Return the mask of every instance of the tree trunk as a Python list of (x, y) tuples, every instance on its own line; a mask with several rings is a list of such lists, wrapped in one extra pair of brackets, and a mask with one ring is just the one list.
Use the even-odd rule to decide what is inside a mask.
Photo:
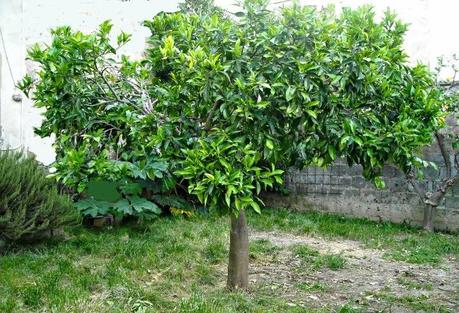
[(248, 266), (249, 262), (248, 245), (248, 230), (246, 218), (244, 211), (241, 211), (238, 217), (231, 216), (230, 250), (229, 256), (227, 287), (231, 290), (245, 290), (248, 286)]
[(424, 207), (424, 214), (423, 225), (423, 229), (427, 231), (432, 232), (434, 231), (433, 220), (433, 218), (435, 207), (431, 205), (426, 204)]

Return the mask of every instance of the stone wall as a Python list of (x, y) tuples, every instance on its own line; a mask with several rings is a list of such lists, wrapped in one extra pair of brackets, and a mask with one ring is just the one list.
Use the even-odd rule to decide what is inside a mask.
[[(379, 221), (390, 221), (415, 225), (422, 225), (423, 209), (419, 196), (407, 182), (404, 176), (397, 168), (387, 165), (383, 171), (383, 177), (387, 187), (383, 189), (377, 189), (363, 178), (361, 165), (350, 167), (342, 159), (326, 169), (311, 167), (301, 171), (293, 169), (289, 170), (285, 178), (286, 186), (290, 192), (288, 196), (272, 193), (264, 195), (266, 205), (273, 207), (284, 207), (299, 210), (316, 210), (329, 213), (334, 213), (357, 217), (363, 217)], [(455, 185), (447, 194), (441, 206), (437, 209), (434, 224), (436, 228), (451, 231), (459, 230), (459, 185)], [(445, 167), (440, 166), (439, 170), (430, 169), (425, 172), (427, 178), (421, 183), (429, 190), (435, 189), (440, 180), (444, 177)], [(443, 160), (437, 145), (433, 145), (425, 150), (424, 158), (439, 164), (444, 164)], [(456, 131), (459, 126), (455, 125)]]

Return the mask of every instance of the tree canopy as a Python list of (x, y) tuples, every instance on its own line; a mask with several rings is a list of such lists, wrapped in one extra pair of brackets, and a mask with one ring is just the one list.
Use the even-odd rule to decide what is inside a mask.
[(313, 164), (324, 167), (340, 156), (351, 164), (362, 164), (366, 177), (382, 188), (380, 172), (386, 162), (392, 162), (405, 171), (422, 162), (417, 155), (421, 147), (430, 142), (433, 130), (440, 125), (441, 110), (433, 78), (424, 65), (409, 66), (402, 45), (406, 26), (396, 19), (394, 14), (388, 11), (378, 23), (371, 8), (346, 9), (337, 17), (332, 8), (319, 11), (310, 7), (291, 6), (277, 13), (267, 10), (264, 1), (247, 1), (244, 12), (237, 13), (236, 19), (219, 14), (205, 15), (176, 13), (160, 15), (144, 23), (151, 31), (147, 60), (153, 76), (150, 92), (156, 100), (155, 108), (167, 117), (167, 122), (157, 119), (151, 132), (161, 136), (156, 138), (161, 151), (179, 160), (176, 174), (189, 181), (189, 191), (213, 206), (239, 209), (249, 205), (258, 210), (252, 196), (265, 187), (282, 180), (278, 168)]
[(441, 95), (429, 70), (423, 65), (410, 66), (403, 48), (403, 37), (407, 28), (390, 10), (378, 21), (372, 8), (345, 9), (338, 15), (333, 7), (320, 9), (295, 4), (275, 12), (268, 10), (267, 0), (246, 0), (241, 12), (231, 15), (223, 11), (184, 6), (185, 11), (159, 14), (143, 24), (151, 31), (145, 56), (140, 60), (130, 60), (126, 55), (116, 59), (117, 47), (129, 41), (129, 35), (122, 33), (117, 37), (117, 45), (111, 44), (109, 38), (111, 23), (104, 22), (97, 33), (86, 35), (64, 26), (53, 31), (53, 42), (45, 48), (34, 46), (28, 56), (42, 65), (36, 81), (27, 76), (19, 86), (26, 92), (35, 85), (33, 96), (36, 106), (45, 108), (44, 121), (36, 132), (43, 136), (56, 135), (57, 178), (83, 192), (90, 177), (97, 176), (109, 179), (140, 179), (157, 182), (164, 189), (184, 189), (209, 208), (237, 216), (248, 207), (260, 212), (261, 201), (257, 196), (264, 189), (281, 184), (283, 170), (291, 166), (303, 167), (309, 165), (326, 166), (338, 158), (345, 158), (349, 164), (361, 164), (365, 177), (382, 188), (381, 170), (387, 161), (406, 171), (427, 165), (419, 156), (420, 149), (431, 141), (432, 134), (442, 123)]

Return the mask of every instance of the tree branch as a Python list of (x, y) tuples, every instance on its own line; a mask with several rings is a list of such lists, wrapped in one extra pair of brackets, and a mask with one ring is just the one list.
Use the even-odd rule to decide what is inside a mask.
[(210, 129), (210, 124), (213, 114), (216, 109), (218, 105), (218, 101), (215, 101), (212, 107), (209, 112), (205, 123), (205, 127), (207, 130)]
[(409, 182), (420, 198), (423, 203), (425, 201), (426, 193), (424, 189), (422, 188), (421, 187), (418, 182), (415, 178), (415, 176), (413, 172), (412, 172), (406, 175), (406, 177), (407, 181)]
[(455, 164), (456, 172), (459, 172), (459, 152), (455, 154), (454, 159)]
[(435, 135), (439, 148), (445, 164), (446, 170), (446, 178), (451, 178), (452, 174), (451, 162), (450, 161), (449, 156), (446, 150), (444, 142), (444, 136), (437, 131), (436, 130)]
[(103, 80), (104, 82), (112, 93), (116, 99), (117, 101), (121, 101), (121, 100), (118, 95), (112, 87), (108, 82), (105, 77), (103, 72), (106, 70), (100, 71), (97, 65), (97, 61), (95, 60), (94, 59), (94, 64), (97, 71)]
[(459, 182), (459, 174), (458, 174), (453, 177), (444, 180), (436, 192), (432, 193), (427, 193), (424, 202), (425, 203), (434, 207), (437, 207), (441, 202), (450, 188), (455, 185)]

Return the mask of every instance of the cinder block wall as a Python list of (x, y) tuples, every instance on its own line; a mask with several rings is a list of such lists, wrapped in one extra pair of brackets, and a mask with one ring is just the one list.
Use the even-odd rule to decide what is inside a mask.
[[(313, 167), (302, 170), (291, 169), (286, 173), (285, 182), (290, 193), (287, 197), (274, 193), (269, 193), (264, 195), (266, 206), (289, 208), (299, 210), (315, 210), (355, 217), (363, 217), (379, 221), (391, 221), (399, 223), (403, 222), (414, 225), (422, 225), (423, 209), (419, 196), (405, 179), (404, 175), (397, 168), (387, 165), (383, 171), (383, 177), (387, 187), (383, 189), (377, 189), (363, 178), (361, 166), (349, 167), (345, 161), (339, 160), (327, 169)], [(447, 194), (441, 206), (437, 208), (434, 226), (439, 229), (451, 231), (459, 230), (459, 185), (455, 185)], [(436, 143), (424, 150), (424, 158), (441, 165), (438, 171), (431, 169), (425, 171), (425, 180), (421, 183), (429, 190), (434, 190), (445, 174), (444, 163)], [(458, 120), (451, 117), (449, 119), (450, 126), (448, 131), (459, 132)]]

